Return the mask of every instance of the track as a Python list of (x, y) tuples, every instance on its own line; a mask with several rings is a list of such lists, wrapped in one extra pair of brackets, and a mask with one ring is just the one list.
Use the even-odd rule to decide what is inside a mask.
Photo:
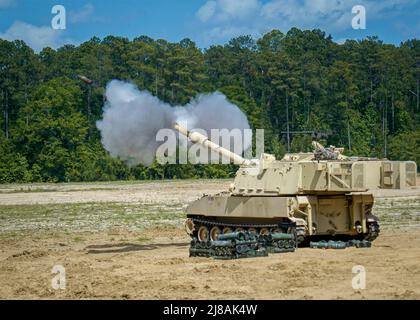
[[(296, 228), (296, 223), (288, 222), (269, 224), (261, 224), (257, 223), (253, 224), (245, 223), (232, 223), (216, 221), (213, 221), (196, 217), (189, 217), (186, 223), (187, 229), (187, 233), (201, 241), (217, 240), (217, 236), (221, 233), (228, 233), (236, 231), (246, 231), (261, 235), (267, 235), (271, 233), (276, 233), (281, 232), (288, 233)], [(188, 220), (192, 221), (194, 227), (187, 227)]]
[[(227, 233), (237, 231), (247, 231), (262, 235), (267, 235), (271, 233), (283, 232), (286, 233), (290, 232), (292, 227), (296, 233), (296, 240), (298, 244), (305, 243), (310, 239), (306, 235), (306, 231), (304, 227), (298, 226), (294, 223), (290, 222), (286, 222), (274, 224), (266, 224), (232, 223), (216, 221), (213, 221), (197, 217), (190, 217), (187, 221), (190, 220), (193, 222), (195, 231), (187, 231), (193, 239), (196, 238), (201, 241), (217, 240), (217, 235), (221, 233)], [(366, 240), (372, 242), (379, 236), (380, 230), (379, 224), (375, 221), (368, 224), (368, 233), (353, 238), (356, 239)]]

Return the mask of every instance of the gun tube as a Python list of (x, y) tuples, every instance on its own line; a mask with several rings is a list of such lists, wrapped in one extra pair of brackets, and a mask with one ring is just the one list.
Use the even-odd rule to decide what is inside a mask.
[(189, 131), (185, 128), (176, 123), (175, 122), (174, 129), (190, 139), (193, 143), (197, 143), (202, 145), (212, 150), (229, 159), (234, 163), (240, 165), (249, 166), (253, 163), (251, 161), (240, 156), (226, 149), (211, 141), (205, 136), (197, 132), (193, 132)]

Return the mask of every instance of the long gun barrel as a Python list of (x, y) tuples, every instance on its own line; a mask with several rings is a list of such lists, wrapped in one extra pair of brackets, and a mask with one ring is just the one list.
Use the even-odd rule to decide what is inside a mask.
[(192, 132), (181, 126), (176, 122), (173, 128), (182, 134), (190, 139), (193, 143), (197, 143), (202, 145), (227, 158), (234, 162), (233, 163), (241, 165), (249, 166), (253, 163), (251, 161), (240, 156), (228, 150), (209, 140), (206, 136), (201, 134), (197, 132)]

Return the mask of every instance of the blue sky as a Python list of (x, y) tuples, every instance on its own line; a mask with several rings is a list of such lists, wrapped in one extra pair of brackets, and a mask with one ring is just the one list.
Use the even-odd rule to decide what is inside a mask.
[[(384, 42), (397, 44), (410, 38), (420, 38), (420, 0), (267, 0), (123, 0), (117, 1), (103, 0), (0, 0), (0, 37), (8, 40), (23, 39), (38, 52), (42, 47), (49, 46), (56, 48), (66, 43), (78, 44), (94, 36), (103, 37), (109, 35), (125, 36), (131, 39), (140, 35), (147, 35), (153, 38), (161, 38), (176, 42), (187, 37), (196, 42), (199, 47), (204, 48), (214, 44), (223, 44), (233, 37), (244, 34), (250, 34), (256, 37), (274, 28), (286, 32), (293, 26), (306, 29), (319, 28), (332, 35), (335, 41), (342, 42), (346, 39), (358, 39), (371, 35), (378, 35)], [(65, 30), (52, 30), (51, 25), (52, 16), (51, 8), (58, 3), (66, 8), (67, 25)], [(366, 30), (354, 30), (351, 26), (353, 5), (363, 5), (366, 9)]]

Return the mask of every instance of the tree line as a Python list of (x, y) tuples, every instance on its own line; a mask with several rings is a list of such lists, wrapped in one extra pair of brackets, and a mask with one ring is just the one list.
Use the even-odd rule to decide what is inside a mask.
[[(310, 151), (312, 137), (317, 137), (323, 143), (346, 147), (346, 154), (404, 160), (415, 160), (420, 166), (420, 114), (419, 97), (420, 61), (420, 41), (416, 39), (408, 40), (397, 46), (384, 43), (376, 37), (369, 37), (360, 41), (348, 40), (342, 44), (337, 44), (321, 30), (301, 30), (294, 28), (285, 33), (274, 30), (257, 39), (247, 36), (240, 36), (223, 45), (215, 45), (201, 51), (189, 38), (176, 43), (141, 36), (132, 40), (122, 37), (109, 36), (102, 39), (94, 38), (77, 46), (66, 45), (56, 50), (47, 47), (37, 54), (23, 42), (0, 40), (0, 107), (2, 111), (0, 119), (0, 183), (23, 182), (101, 181), (110, 180), (216, 177), (232, 177), (236, 168), (232, 165), (160, 165), (128, 167), (124, 162), (110, 157), (101, 145), (100, 136), (95, 124), (102, 114), (105, 86), (110, 79), (128, 80), (136, 84), (141, 90), (146, 89), (164, 101), (182, 106), (198, 93), (220, 91), (245, 112), (252, 127), (265, 129), (265, 150), (281, 158), (286, 152)], [(94, 81), (90, 84), (76, 76), (83, 75)]]

